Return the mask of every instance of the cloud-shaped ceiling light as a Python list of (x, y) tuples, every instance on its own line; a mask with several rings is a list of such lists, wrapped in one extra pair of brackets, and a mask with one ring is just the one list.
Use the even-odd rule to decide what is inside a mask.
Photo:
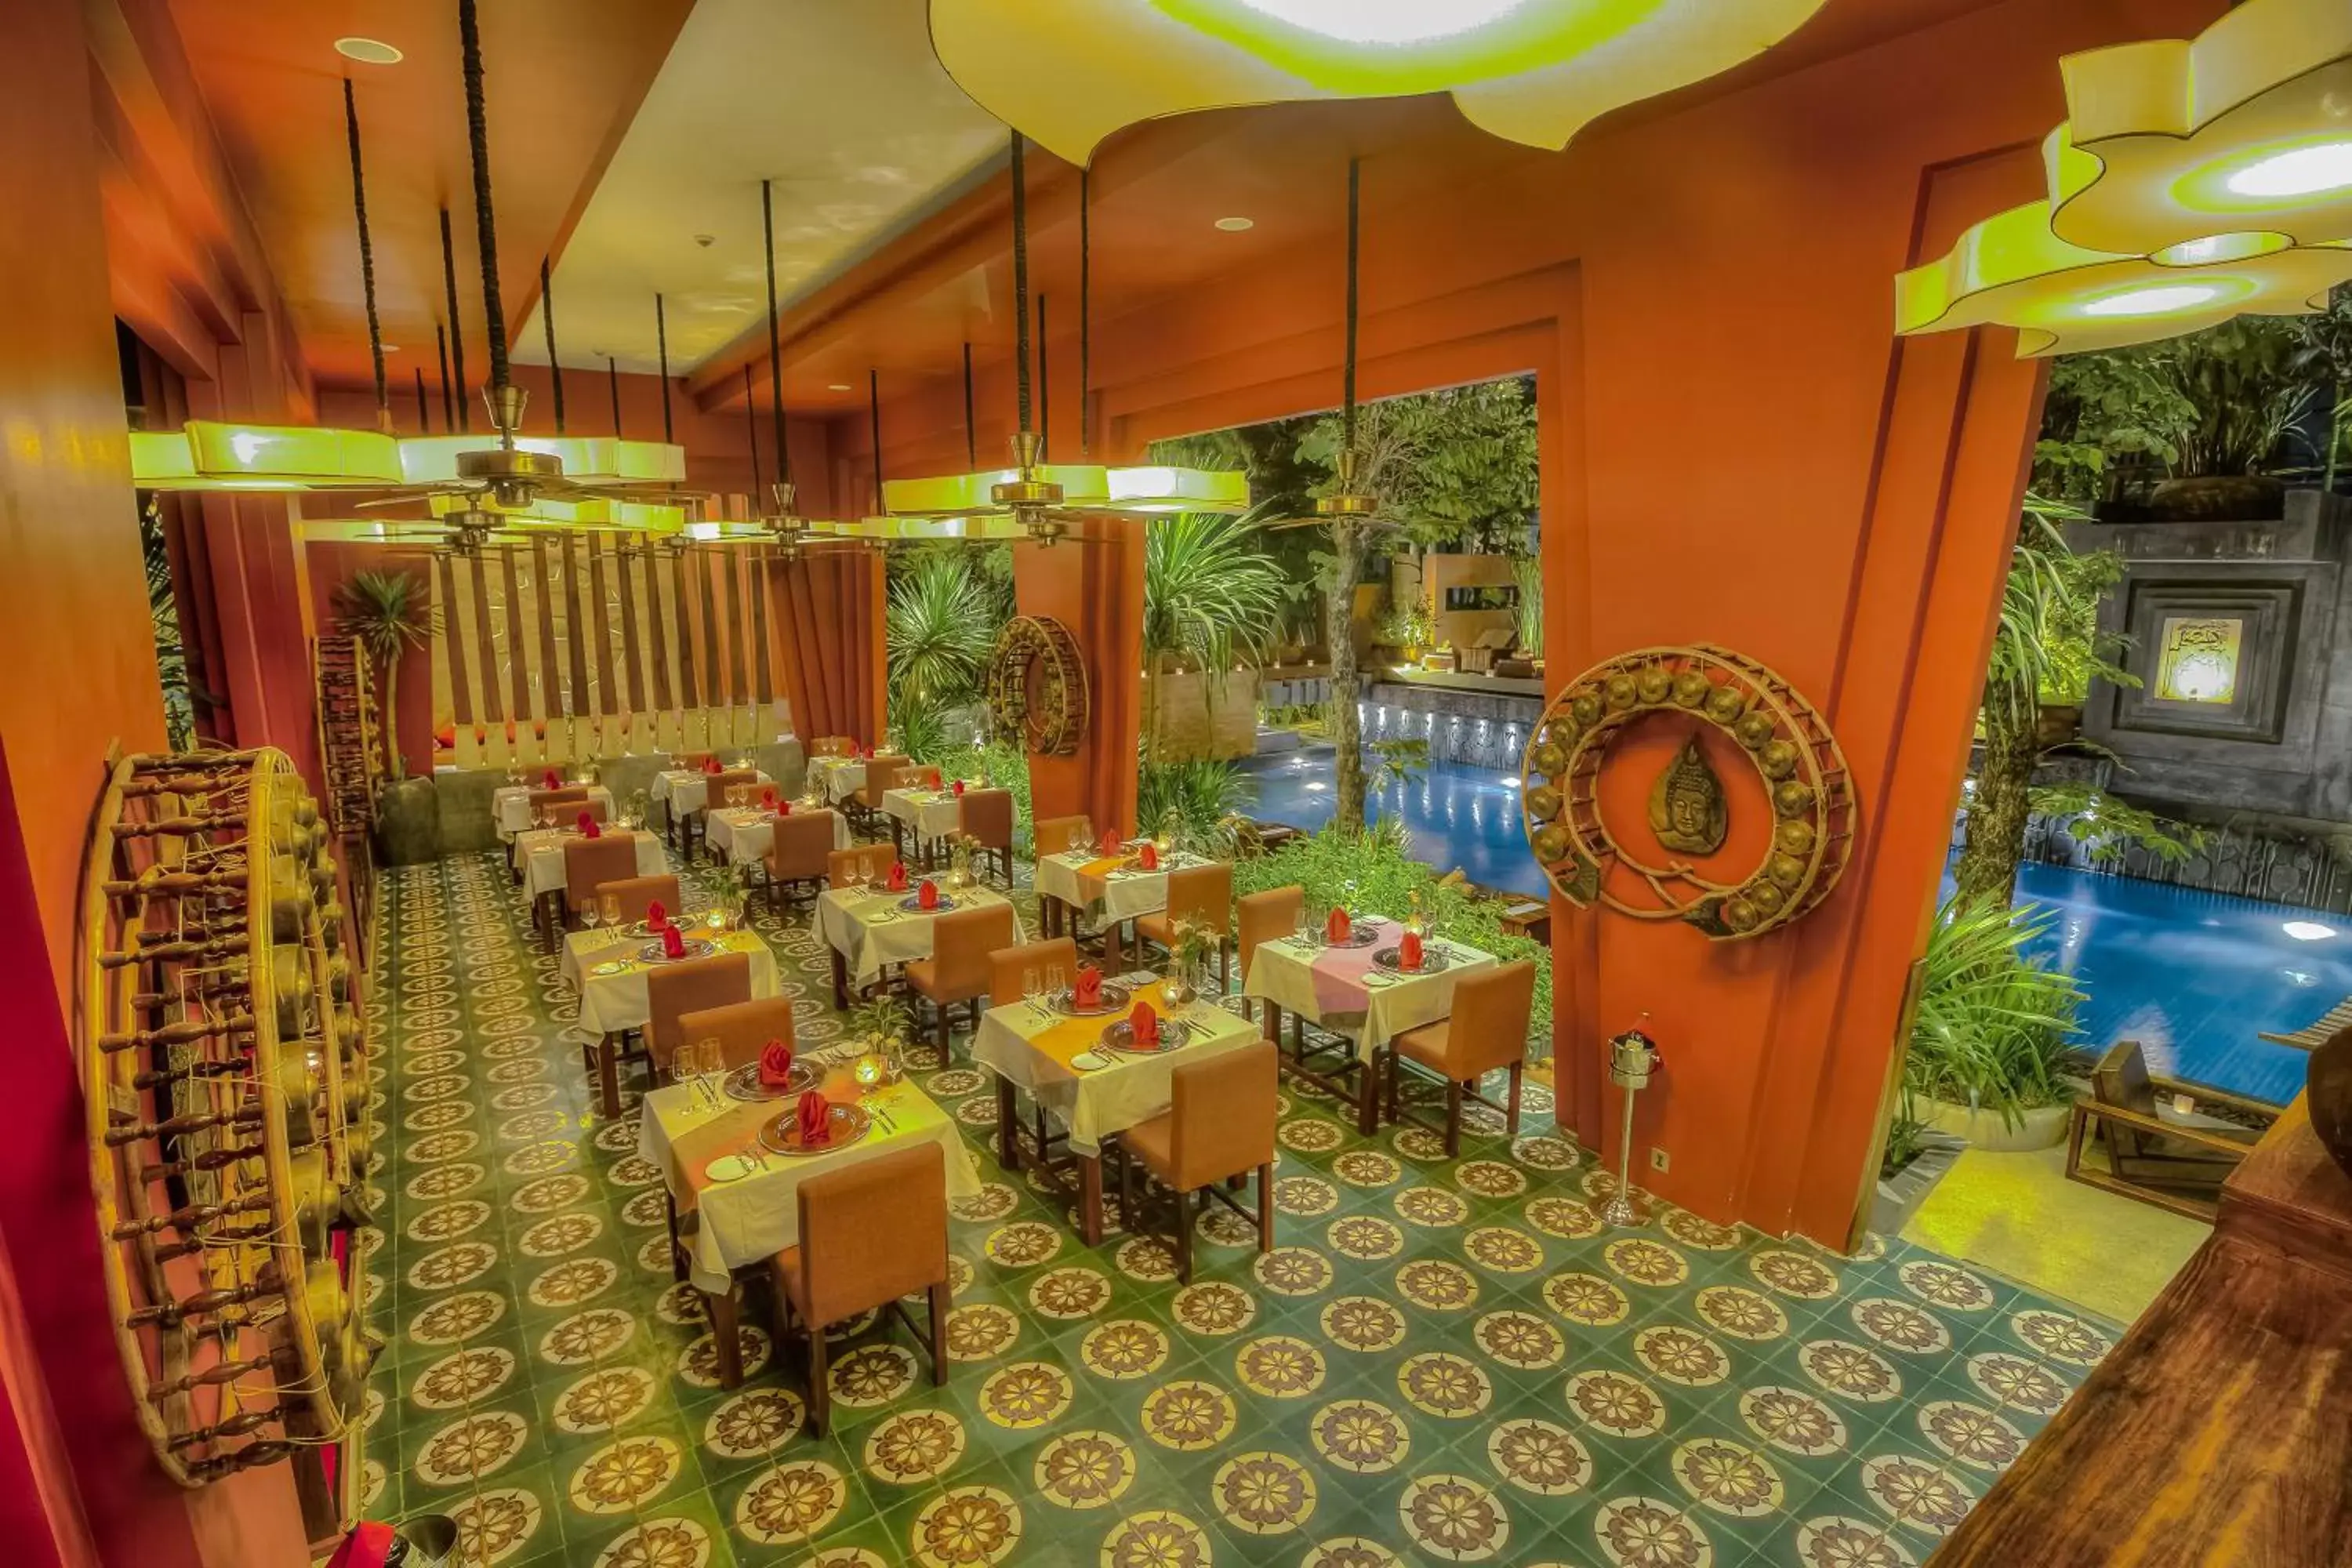
[(2089, 51), (2062, 60), (2071, 120), (2046, 142), (2055, 233), (2071, 244), (2110, 252), (2154, 253), (2216, 235), (2254, 231), (2312, 246), (2352, 237), (2352, 0), (2248, 0), (2192, 40), (2154, 40)]
[(1450, 92), (1471, 122), (1509, 140), (1557, 150), (1601, 114), (1720, 73), (1777, 43), (1819, 10), (1825, 0), (930, 0), (930, 36), (941, 64), (975, 101), (1067, 161), (1084, 164), (1105, 138), (1130, 124), (1181, 112), (1264, 102)]
[(2093, 250), (2069, 244), (2052, 230), (2050, 203), (2037, 200), (1970, 226), (1944, 258), (1897, 276), (1896, 330), (1905, 334), (2000, 324), (2018, 329), (2022, 357), (2107, 349), (2163, 339), (2210, 327), (2241, 314), (2292, 315), (2322, 309), (2332, 286), (2352, 280), (2352, 250), (2346, 244), (2299, 247), (2273, 234), (2231, 234), (2196, 240), (2153, 257)]

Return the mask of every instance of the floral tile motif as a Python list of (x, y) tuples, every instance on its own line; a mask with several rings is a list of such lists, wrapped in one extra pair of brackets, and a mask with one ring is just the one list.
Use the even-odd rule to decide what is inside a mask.
[[(1061, 1196), (995, 1167), (993, 1082), (965, 1054), (919, 1047), (914, 1069), (954, 1115), (986, 1181), (951, 1208), (948, 1386), (933, 1390), (926, 1346), (883, 1317), (830, 1333), (831, 1434), (810, 1436), (802, 1356), (751, 1297), (740, 1329), (748, 1382), (723, 1391), (702, 1299), (673, 1277), (659, 1169), (638, 1156), (634, 1079), (617, 1120), (597, 1115), (568, 988), (499, 859), (481, 856), (384, 873), (372, 1014), (384, 1054), (374, 1226), (361, 1234), (374, 1326), (384, 1334), (362, 1488), (380, 1514), (447, 1513), (473, 1562), (522, 1568), (988, 1568), (1034, 1560), (1108, 1568), (1392, 1568), (1437, 1563), (1630, 1568), (1917, 1568), (2114, 1343), (2114, 1328), (1897, 1241), (1845, 1259), (1658, 1205), (1655, 1224), (1630, 1233), (1601, 1223), (1609, 1173), (1545, 1121), (1550, 1100), (1532, 1086), (1519, 1137), (1481, 1110), (1454, 1160), (1418, 1127), (1363, 1138), (1322, 1091), (1286, 1086), (1271, 1247), (1220, 1207), (1200, 1224), (1190, 1284), (1162, 1240), (1123, 1233), (1112, 1202), (1099, 1248), (1083, 1247)], [(836, 1037), (826, 955), (805, 918), (755, 914), (805, 1041)]]

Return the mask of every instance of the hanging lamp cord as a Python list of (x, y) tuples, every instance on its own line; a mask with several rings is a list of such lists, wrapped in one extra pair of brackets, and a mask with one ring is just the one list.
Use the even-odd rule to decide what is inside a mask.
[(656, 315), (657, 349), (662, 395), (664, 442), (674, 442), (674, 436), (669, 368), (667, 351), (666, 308), (663, 295), (657, 291), (656, 299)]
[(450, 214), (445, 206), (439, 214), (447, 321), (448, 354), (444, 375), (445, 404), (451, 398), (454, 385), (454, 417), (445, 406), (445, 419), (454, 419), (454, 428), (460, 433), (470, 430), (470, 413), (467, 406), (466, 368)]
[(771, 181), (761, 180), (761, 195), (768, 315), (768, 348), (772, 394), (772, 437), (775, 451), (779, 481), (792, 482), (782, 392), (781, 347)]
[(557, 355), (556, 331), (553, 316), (551, 273), (548, 260), (543, 258), (540, 267), (540, 278), (541, 292), (541, 306), (551, 375), (552, 413), (555, 430), (559, 436), (564, 434), (566, 426), (565, 405), (562, 370)]
[(1013, 238), (1013, 279), (1016, 300), (1016, 363), (1018, 429), (1025, 435), (1033, 430), (1032, 343), (1030, 328), (1024, 139), (1016, 129), (1011, 136), (1012, 212)]
[(492, 389), (502, 393), (509, 384), (509, 348), (500, 292), (494, 212), (487, 141), (487, 122), (477, 0), (457, 0), (468, 126), (468, 138)]
[(883, 469), (880, 407), (878, 387), (878, 369), (869, 367), (869, 430), (874, 465), (875, 502), (877, 515), (887, 510), (883, 501)]
[(356, 110), (354, 87), (349, 76), (342, 79), (342, 93), (352, 183), (353, 201), (379, 423), (388, 431), (391, 418), (384, 351), (379, 315), (371, 233), (367, 211), (360, 125)]
[(614, 356), (607, 355), (608, 368), (608, 383), (613, 417), (614, 434), (616, 439), (623, 437), (623, 424), (620, 389), (618, 381), (616, 362)]
[(1079, 330), (1080, 459), (1090, 458), (1091, 430), (1090, 409), (1091, 388), (1090, 347), (1090, 168), (1081, 168), (1080, 180), (1079, 238), (1080, 242), (1079, 272), (1080, 303)]
[(1349, 167), (1348, 218), (1345, 307), (1345, 342), (1343, 370), (1343, 450), (1353, 452), (1356, 445), (1359, 324), (1360, 207), (1360, 172), (1359, 161), (1351, 157)]
[(962, 346), (964, 416), (964, 425), (967, 439), (968, 466), (976, 469), (976, 421), (972, 346), (967, 340)]
[(747, 363), (743, 368), (747, 421), (751, 472), (751, 493), (748, 499), (751, 516), (759, 516), (762, 509), (761, 497), (763, 493), (759, 447), (759, 426), (751, 366)]
[(413, 366), (415, 401), (420, 423), (420, 434), (431, 435), (431, 428), (425, 384), (421, 366)]

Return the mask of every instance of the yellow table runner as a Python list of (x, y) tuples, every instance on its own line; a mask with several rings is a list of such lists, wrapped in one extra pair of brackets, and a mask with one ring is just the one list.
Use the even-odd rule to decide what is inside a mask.
[(1164, 1018), (1171, 1010), (1163, 994), (1164, 982), (1157, 980), (1136, 988), (1127, 1006), (1118, 1012), (1058, 1020), (1027, 1039), (1034, 1048), (1072, 1072), (1071, 1058), (1101, 1046), (1103, 1034), (1114, 1023), (1129, 1017), (1136, 1005), (1148, 1000)]

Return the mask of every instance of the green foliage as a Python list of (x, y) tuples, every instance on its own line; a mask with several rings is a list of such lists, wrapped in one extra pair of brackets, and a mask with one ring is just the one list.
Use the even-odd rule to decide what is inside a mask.
[(2093, 677), (2129, 684), (2137, 680), (2113, 661), (2122, 643), (2097, 631), (2098, 601), (2123, 577), (2123, 560), (2113, 552), (2076, 552), (2066, 541), (2062, 526), (2086, 517), (2072, 506), (2029, 496), (2005, 588), (1984, 690), (1988, 710), (2002, 704), (2015, 710), (2001, 716), (2028, 726), (2041, 702), (2082, 704)]
[(142, 538), (151, 626), (163, 700), (168, 740), (173, 752), (191, 749), (195, 734), (195, 701), (176, 605), (168, 548), (161, 518), (152, 503), (141, 513)]
[[(1360, 406), (1358, 424), (1359, 482), (1382, 500), (1385, 512), (1402, 522), (1405, 537), (1420, 547), (1518, 552), (1537, 506), (1538, 466), (1533, 378), (1515, 378), (1381, 400)], [(1341, 418), (1333, 413), (1318, 417), (1297, 444), (1299, 458), (1329, 469), (1341, 441)]]
[(861, 1043), (869, 1038), (905, 1041), (912, 1028), (912, 1015), (909, 1005), (900, 995), (886, 992), (854, 1005), (848, 1012), (845, 1038)]
[(958, 748), (949, 738), (941, 705), (932, 700), (920, 699), (893, 700), (890, 710), (891, 726), (899, 751), (918, 764), (944, 764)]
[(2013, 911), (1990, 901), (1956, 901), (1940, 912), (1928, 938), (1922, 983), (1905, 1069), (1906, 1089), (1941, 1100), (1993, 1111), (2013, 1127), (2024, 1110), (2065, 1103), (2074, 1091), (2066, 1076), (2074, 1068), (2077, 1012), (2085, 995), (2072, 977), (2043, 967), (2023, 955), (2023, 947), (2047, 931), (2052, 916)]
[(1139, 769), (1137, 821), (1143, 833), (1165, 836), (1174, 847), (1213, 857), (1229, 857), (1234, 850), (1236, 819), (1249, 801), (1249, 789), (1235, 763), (1202, 758), (1178, 763), (1157, 763), (1147, 758)]
[(2311, 331), (2281, 318), (2248, 316), (2200, 332), (2148, 345), (2063, 356), (2053, 362), (2035, 474), (2036, 489), (2080, 505), (2098, 499), (2107, 470), (2123, 458), (2145, 458), (2176, 477), (2239, 475), (2274, 469), (2286, 461), (2289, 431), (2315, 396)]
[(970, 700), (975, 693), (1002, 624), (998, 603), (968, 558), (958, 552), (940, 552), (925, 554), (890, 584), (886, 621), (890, 699), (894, 709), (931, 704), (953, 705)]
[(2087, 848), (2095, 863), (2107, 865), (2120, 860), (2128, 847), (2137, 844), (2167, 863), (2177, 863), (2200, 852), (2208, 840), (2207, 830), (2136, 807), (2086, 783), (2068, 783), (2032, 787), (2028, 795), (2032, 811), (2052, 818), (2072, 819), (2068, 831)]
[(1916, 1114), (1916, 1097), (1906, 1087), (1901, 1091), (1896, 1112), (1890, 1121), (1885, 1142), (1883, 1148), (1880, 1173), (1882, 1179), (1891, 1177), (1917, 1157), (1924, 1146), (1924, 1135), (1927, 1130), (1926, 1124)]
[(1403, 605), (1392, 605), (1383, 612), (1375, 628), (1375, 637), (1382, 645), (1401, 648), (1426, 648), (1433, 638), (1433, 618), (1424, 603), (1416, 598)]
[(1193, 669), (1222, 673), (1240, 663), (1260, 663), (1277, 635), (1286, 600), (1278, 565), (1258, 547), (1258, 531), (1237, 519), (1208, 514), (1184, 514), (1152, 524), (1146, 532), (1143, 645), (1147, 663), (1172, 658)]
[(1399, 736), (1373, 741), (1366, 748), (1375, 759), (1373, 787), (1381, 790), (1391, 784), (1405, 785), (1417, 781), (1426, 772), (1431, 757), (1430, 742), (1424, 737)]
[(943, 778), (961, 778), (978, 781), (979, 787), (1007, 789), (1013, 796), (1015, 815), (1014, 847), (1016, 854), (1027, 855), (1034, 822), (1029, 763), (1026, 752), (1017, 745), (993, 740), (972, 745), (942, 745), (939, 754), (920, 760), (941, 766)]
[(375, 668), (380, 696), (379, 711), (388, 717), (382, 725), (387, 773), (396, 780), (404, 774), (404, 761), (397, 737), (397, 674), (402, 657), (411, 647), (422, 647), (440, 627), (440, 611), (430, 605), (425, 580), (405, 571), (359, 571), (337, 588), (334, 596), (340, 629), (356, 639)]
[(1295, 884), (1304, 887), (1310, 900), (1328, 904), (1352, 884), (1352, 900), (1364, 909), (1400, 916), (1410, 909), (1416, 893), (1433, 934), (1493, 953), (1506, 962), (1528, 957), (1538, 965), (1535, 1000), (1529, 1035), (1538, 1058), (1549, 1053), (1552, 1004), (1552, 973), (1549, 952), (1540, 943), (1504, 931), (1500, 921), (1506, 902), (1472, 892), (1456, 876), (1444, 877), (1415, 858), (1400, 822), (1382, 818), (1361, 831), (1350, 832), (1332, 823), (1316, 835), (1297, 837), (1270, 854), (1237, 861), (1234, 873), (1234, 893), (1243, 895)]
[(1540, 556), (1523, 556), (1513, 559), (1512, 567), (1517, 592), (1515, 606), (1517, 648), (1521, 658), (1540, 658), (1544, 653), (1544, 591)]

